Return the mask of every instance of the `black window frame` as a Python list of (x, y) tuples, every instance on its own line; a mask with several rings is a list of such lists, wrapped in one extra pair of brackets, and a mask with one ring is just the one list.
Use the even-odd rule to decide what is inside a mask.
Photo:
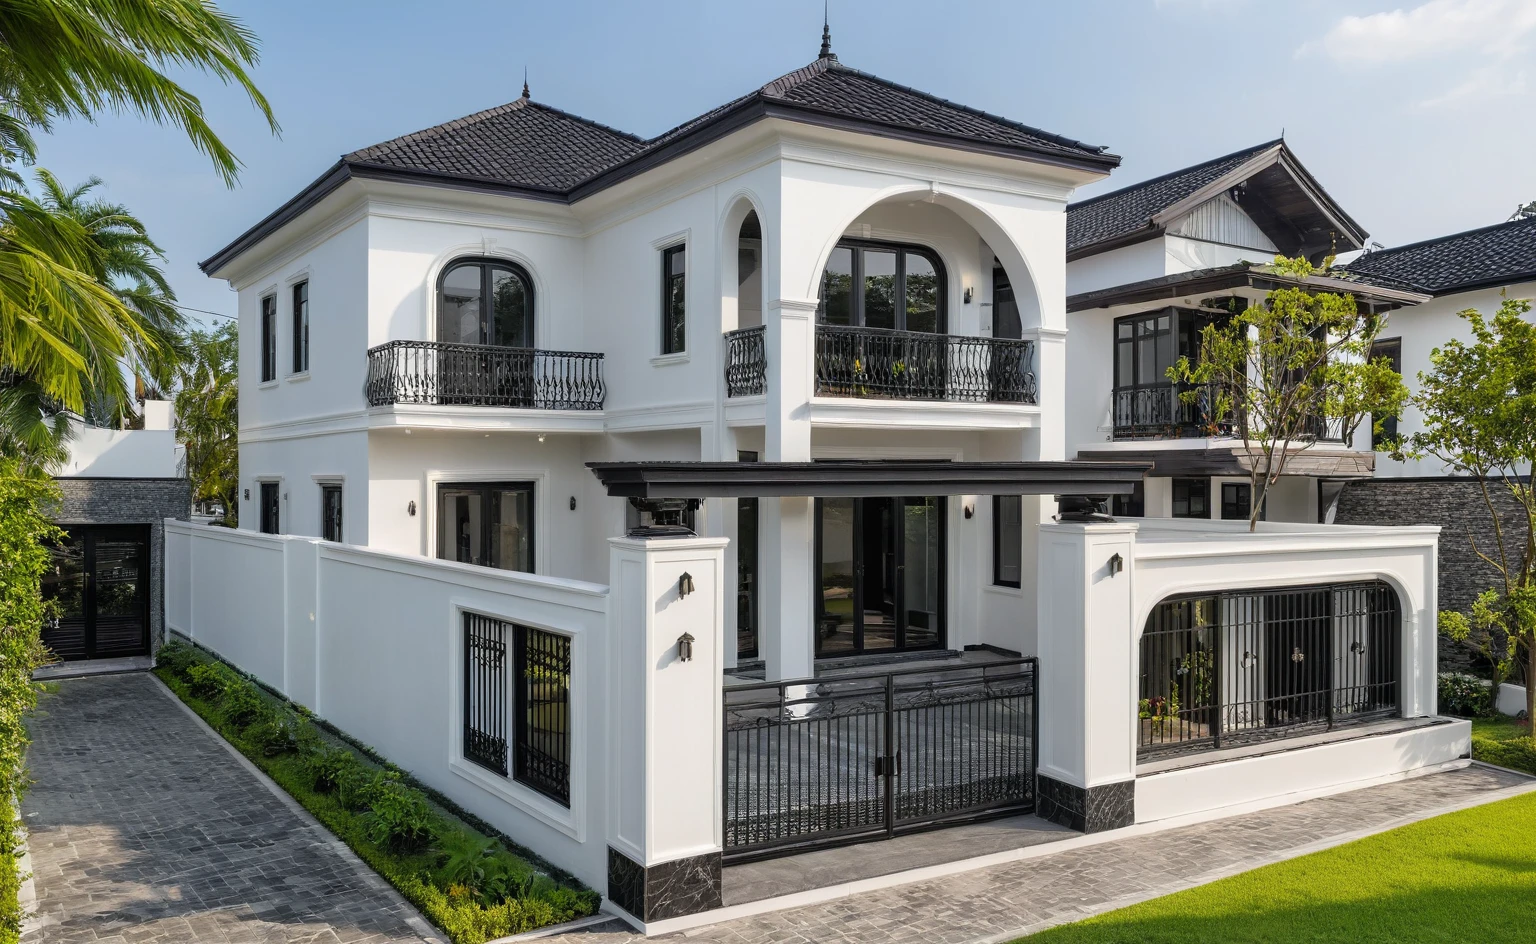
[[(1197, 520), (1210, 518), (1210, 479), (1206, 477), (1180, 477), (1171, 479), (1172, 500), (1171, 505), (1171, 517)], [(1199, 514), (1192, 513), (1192, 508), (1197, 497), (1202, 510)], [(1179, 508), (1181, 501), (1185, 504), (1185, 513), (1180, 513)], [(1184, 490), (1184, 497), (1180, 498), (1180, 489)]]
[(341, 483), (331, 482), (320, 483), (321, 537), (326, 540), (341, 543), (344, 539), (344, 514), (343, 487)]
[[(1222, 482), (1220, 494), (1220, 512), (1222, 520), (1236, 520), (1247, 521), (1252, 513), (1252, 488), (1249, 482)], [(1260, 508), (1259, 520), (1265, 520), (1264, 508)]]
[[(761, 608), (759, 594), (761, 571), (761, 509), (758, 497), (737, 498), (737, 661), (758, 658), (761, 647)], [(738, 450), (737, 462), (760, 462), (758, 452)], [(744, 524), (750, 522), (750, 535), (744, 534)], [(744, 629), (742, 623), (745, 618), (750, 628)]]
[(263, 481), (258, 483), (258, 501), (259, 529), (262, 534), (281, 534), (281, 506), (280, 481)]
[(309, 342), (309, 317), (308, 280), (303, 280), (293, 285), (292, 290), (292, 373), (300, 374), (309, 372), (310, 357)]
[[(907, 327), (906, 280), (906, 255), (913, 254), (921, 256), (933, 266), (938, 280), (937, 292), (936, 335), (948, 334), (948, 285), (947, 270), (938, 251), (920, 244), (866, 239), (846, 238), (838, 241), (833, 249), (851, 249), (850, 327), (867, 328), (865, 305), (863, 251), (896, 252), (896, 287), (893, 300), (896, 317), (895, 330), (903, 331), (914, 330)], [(827, 324), (826, 283), (827, 273), (824, 265), (818, 294), (817, 323)]]
[(260, 383), (277, 381), (277, 298), (274, 294), (261, 297), (260, 334)]
[[(1379, 357), (1385, 357), (1389, 360), (1394, 371), (1401, 375), (1402, 369), (1402, 337), (1377, 338), (1371, 345), (1368, 358), (1373, 361)], [(1399, 415), (1393, 414), (1381, 418), (1382, 430), (1379, 434), (1376, 430), (1377, 417), (1373, 414), (1370, 419), (1371, 446), (1373, 451), (1381, 451), (1383, 444), (1397, 438)]]
[[(992, 539), (993, 565), (992, 584), (996, 586), (1017, 589), (1021, 587), (1023, 559), (1022, 546), (1023, 514), (1022, 495), (994, 495), (992, 513)], [(1003, 529), (1004, 503), (1010, 500), (1014, 502), (1014, 512), (1017, 517), (1017, 535), (1019, 539), (1012, 547), (1012, 552), (1016, 559), (1012, 564), (1019, 575), (1010, 581), (1003, 576), (1004, 552), (1004, 538)]]
[(444, 285), (449, 275), (461, 267), (474, 266), (480, 269), (480, 291), (481, 305), (478, 342), (455, 341), (450, 343), (475, 343), (490, 346), (496, 330), (492, 322), (495, 307), (490, 303), (493, 293), (492, 271), (499, 268), (509, 271), (522, 283), (526, 305), (524, 332), (526, 344), (505, 346), (517, 349), (535, 349), (537, 342), (536, 318), (537, 301), (533, 279), (526, 268), (510, 260), (492, 257), (467, 256), (454, 259), (445, 265), (438, 276), (435, 294), (436, 309), (433, 325), (438, 342), (446, 341), (442, 330)]
[[(686, 242), (661, 249), (661, 355), (686, 353), (686, 339), (687, 246)], [(681, 258), (683, 271), (673, 272), (673, 260)]]
[(493, 491), (525, 491), (528, 495), (528, 558), (526, 570), (509, 572), (536, 573), (538, 531), (537, 527), (538, 509), (538, 489), (535, 481), (505, 481), (483, 482), (443, 481), (438, 483), (433, 497), (436, 519), (434, 526), (437, 559), (458, 561), (446, 556), (443, 538), (442, 495), (445, 490), (465, 491), (472, 490), (479, 492), (487, 523), (482, 529), (480, 553), (481, 562), (469, 561), (464, 563), (500, 570), (506, 569), (494, 563), (490, 563), (493, 527), (489, 523)]
[[(573, 667), (572, 636), (513, 623), (513, 706), (511, 779), (565, 806), (570, 807), (570, 777), (573, 742), (570, 723), (571, 689), (570, 678)], [(546, 709), (546, 720), (560, 722), (559, 752), (549, 750), (550, 739), (542, 746), (535, 746), (530, 718), (545, 705), (553, 705), (553, 710)], [(543, 671), (545, 686), (549, 675), (564, 676), (563, 698), (540, 702), (531, 701), (536, 685), (530, 685), (534, 667)], [(534, 657), (541, 663), (535, 667), (529, 663)]]

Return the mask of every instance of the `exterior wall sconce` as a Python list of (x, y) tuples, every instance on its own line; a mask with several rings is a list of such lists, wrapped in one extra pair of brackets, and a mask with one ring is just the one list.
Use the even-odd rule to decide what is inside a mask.
[(577, 507), (577, 501), (576, 496), (572, 495), (569, 501), (569, 508), (571, 511), (575, 511)]
[(689, 633), (685, 632), (677, 639), (679, 661), (684, 662), (692, 661), (694, 637)]
[(1109, 575), (1112, 577), (1122, 572), (1124, 567), (1124, 561), (1122, 557), (1119, 553), (1115, 553), (1109, 558), (1107, 566), (1108, 566)]
[[(678, 585), (678, 595), (681, 600), (690, 594), (695, 591), (694, 581), (692, 577), (688, 572), (684, 572), (679, 578)], [(691, 640), (692, 637), (687, 637)]]
[(250, 500), (250, 489), (246, 488), (243, 492), (243, 500)]
[(965, 287), (963, 294), (963, 303), (968, 304), (972, 302), (974, 295), (974, 291), (972, 287)]
[(408, 516), (415, 516), (417, 512), (416, 502), (412, 500), (408, 502)]
[(963, 506), (963, 514), (965, 519), (969, 519), (973, 518), (975, 511), (975, 507), (974, 503), (968, 503)]

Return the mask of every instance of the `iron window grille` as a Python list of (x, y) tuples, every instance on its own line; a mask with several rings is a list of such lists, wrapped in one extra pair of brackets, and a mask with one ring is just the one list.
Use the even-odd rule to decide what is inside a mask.
[(277, 380), (277, 321), (276, 296), (266, 296), (261, 299), (261, 360), (260, 377), (262, 383)]
[(322, 538), (339, 543), (343, 541), (343, 515), (342, 486), (334, 484), (321, 485)]
[(1160, 603), (1150, 614), (1139, 644), (1138, 752), (1143, 753), (1209, 749), (1320, 732), (1343, 725), (1393, 716), (1399, 711), (1401, 617), (1396, 592), (1381, 581), (1173, 597)]
[(309, 369), (309, 320), (308, 281), (303, 281), (293, 286), (292, 300), (293, 302), (292, 373), (306, 373)]
[(679, 245), (662, 250), (662, 335), (661, 354), (680, 353), (686, 351), (686, 245)]
[(475, 613), (464, 613), (465, 636), (463, 756), (471, 762), (527, 786), (569, 807), (571, 754), (570, 711), (571, 638)]
[(503, 776), (508, 772), (507, 729), (508, 714), (506, 673), (508, 630), (513, 624), (467, 611), (464, 615), (465, 644), (463, 726), (462, 752), (465, 759)]

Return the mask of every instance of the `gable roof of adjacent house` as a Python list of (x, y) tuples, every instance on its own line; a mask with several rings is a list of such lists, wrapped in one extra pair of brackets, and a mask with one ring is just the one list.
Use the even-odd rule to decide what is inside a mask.
[(1368, 234), (1325, 192), (1282, 139), (1272, 140), (1069, 205), (1067, 221), (1068, 261), (1164, 235), (1172, 224), (1203, 203), (1224, 193), (1240, 195), (1240, 206), (1279, 248), (1288, 255), (1363, 248)]
[(1371, 252), (1341, 267), (1346, 271), (1365, 280), (1382, 284), (1405, 286), (1434, 295), (1443, 295), (1496, 286), (1536, 280), (1536, 217), (1514, 220), (1403, 246)]
[(217, 270), (353, 177), (434, 184), (570, 203), (696, 149), (759, 119), (774, 118), (1105, 173), (1119, 165), (1120, 158), (1104, 149), (963, 106), (842, 65), (826, 46), (817, 60), (649, 140), (531, 101), (526, 90), (518, 100), (345, 154), (327, 173), (239, 238), (200, 264), (205, 273)]

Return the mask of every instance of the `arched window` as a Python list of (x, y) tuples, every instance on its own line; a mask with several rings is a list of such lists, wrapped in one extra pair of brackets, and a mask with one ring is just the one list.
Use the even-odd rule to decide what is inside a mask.
[(534, 297), (531, 279), (521, 267), (507, 262), (483, 259), (455, 261), (448, 266), (440, 280), (438, 306), (438, 341), (529, 348), (534, 347)]
[(819, 320), (827, 324), (938, 333), (946, 331), (945, 271), (936, 254), (926, 248), (859, 240), (842, 240), (832, 252), (823, 275)]

